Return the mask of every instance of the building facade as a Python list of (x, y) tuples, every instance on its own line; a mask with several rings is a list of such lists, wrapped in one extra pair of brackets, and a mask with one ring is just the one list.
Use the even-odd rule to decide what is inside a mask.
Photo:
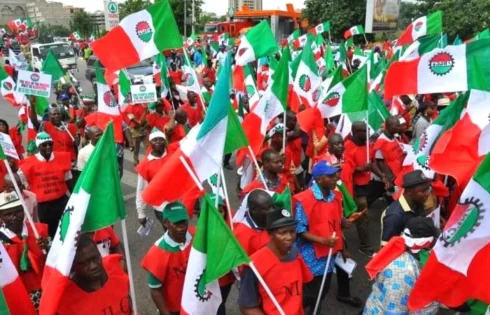
[(27, 0), (0, 0), (0, 25), (5, 25), (11, 21), (20, 18), (25, 18), (27, 15), (27, 7), (26, 9)]
[(69, 27), (72, 16), (74, 13), (82, 11), (83, 9), (70, 6), (65, 6), (59, 2), (48, 2), (45, 0), (27, 0), (26, 6), (27, 10), (27, 16), (29, 16), (34, 23), (37, 22), (49, 24), (54, 25), (61, 25), (67, 27)]
[(240, 10), (243, 5), (245, 5), (251, 10), (262, 10), (262, 0), (228, 0), (229, 7), (232, 7), (235, 11), (235, 12)]

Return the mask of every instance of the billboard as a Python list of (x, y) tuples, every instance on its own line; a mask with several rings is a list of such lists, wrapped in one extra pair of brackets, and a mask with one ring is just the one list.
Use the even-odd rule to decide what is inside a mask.
[(106, 31), (110, 31), (112, 28), (116, 27), (119, 23), (119, 8), (118, 3), (112, 0), (104, 0), (104, 7), (105, 25)]
[(399, 12), (400, 10), (401, 0), (367, 0), (366, 17), (365, 29), (366, 33), (393, 31), (397, 31)]

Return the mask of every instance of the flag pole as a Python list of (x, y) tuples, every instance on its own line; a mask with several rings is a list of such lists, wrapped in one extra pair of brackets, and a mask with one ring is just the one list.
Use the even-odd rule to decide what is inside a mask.
[[(220, 171), (223, 183), (223, 189), (225, 197), (225, 202), (227, 209), (229, 219), (230, 223), (232, 222), (233, 215), (232, 215), (230, 202), (229, 201), (227, 189), (226, 180), (224, 174), (223, 168), (222, 167)], [(231, 231), (233, 231), (233, 225), (234, 224), (230, 224)]]
[(3, 161), (10, 177), (12, 181), (16, 192), (19, 197), (22, 206), (25, 214), (33, 230), (36, 239), (40, 239), (40, 236), (34, 224), (33, 219), (29, 211), (25, 202), (25, 200), (21, 191), (18, 185), (17, 181), (11, 168), (6, 158)]
[(364, 38), (366, 43), (367, 46), (368, 44), (368, 43), (365, 33), (363, 33)]
[(196, 185), (200, 190), (201, 191), (205, 190), (204, 189), (202, 185), (198, 179), (196, 175), (191, 168), (187, 162), (184, 158), (185, 157), (180, 156), (179, 158), (181, 162), (184, 166), (193, 180)]
[(267, 294), (270, 298), (280, 314), (285, 315), (285, 313), (282, 308), (273, 294), (270, 290), (270, 289), (265, 282), (265, 281), (260, 274), (256, 268), (253, 262), (249, 262), (249, 266), (256, 276), (260, 283), (263, 287)]
[(223, 168), (222, 166), (220, 167), (220, 171), (217, 175), (217, 190), (216, 194), (215, 205), (214, 205), (217, 210), (218, 208), (220, 192), (221, 180), (221, 172)]
[(366, 145), (367, 159), (367, 163), (370, 163), (370, 155), (369, 148), (370, 144), (369, 137), (369, 117), (368, 110), (366, 110)]
[(137, 306), (135, 290), (133, 277), (131, 261), (128, 242), (126, 223), (126, 219), (122, 219), (121, 221), (121, 225), (123, 237), (123, 242), (124, 246), (125, 256), (128, 274), (130, 287), (130, 292), (132, 303), (133, 311), (134, 315), (138, 313)]
[(287, 120), (286, 113), (287, 115), (286, 110), (284, 110), (283, 115), (283, 125), (284, 123), (283, 132), (282, 151), (285, 155), (286, 145), (286, 118)]
[(329, 45), (331, 45), (332, 41), (331, 39), (331, 35), (330, 28), (328, 32), (329, 41)]
[[(332, 246), (329, 250), (329, 252), (325, 268), (321, 284), (320, 290), (318, 294), (318, 296), (313, 314), (314, 315), (316, 315), (318, 310), (321, 298), (322, 293), (324, 288), (326, 278), (329, 264), (330, 264), (331, 259), (333, 252), (333, 248)], [(333, 237), (337, 236), (336, 235), (336, 232), (334, 232), (332, 236)]]
[(261, 170), (259, 166), (255, 156), (250, 145), (248, 145), (248, 149), (254, 163), (257, 169), (258, 174), (264, 185), (266, 191), (270, 191), (266, 183), (265, 179)]

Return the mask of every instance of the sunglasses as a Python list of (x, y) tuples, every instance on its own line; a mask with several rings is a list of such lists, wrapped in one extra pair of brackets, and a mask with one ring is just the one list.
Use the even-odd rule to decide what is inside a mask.
[(42, 147), (46, 147), (50, 146), (51, 147), (53, 146), (53, 142), (45, 142), (39, 145)]

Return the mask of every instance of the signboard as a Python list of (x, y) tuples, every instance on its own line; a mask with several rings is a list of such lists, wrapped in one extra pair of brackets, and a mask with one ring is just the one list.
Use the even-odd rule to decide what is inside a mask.
[(119, 23), (119, 8), (118, 3), (112, 0), (104, 0), (104, 7), (105, 25), (106, 31), (110, 31), (112, 28), (116, 27)]
[(49, 98), (51, 91), (52, 75), (41, 73), (22, 70), (18, 70), (18, 75), (16, 87), (16, 92), (25, 94), (30, 95), (39, 96)]
[(132, 85), (131, 88), (132, 103), (149, 103), (157, 101), (157, 97), (156, 88), (155, 84), (142, 84), (140, 85)]
[(0, 144), (2, 148), (5, 155), (16, 159), (19, 160), (19, 157), (16, 150), (14, 145), (9, 135), (4, 133), (0, 132)]
[(365, 31), (367, 33), (378, 32), (393, 31), (393, 32), (397, 30), (399, 13), (401, 0), (367, 0), (366, 16)]

